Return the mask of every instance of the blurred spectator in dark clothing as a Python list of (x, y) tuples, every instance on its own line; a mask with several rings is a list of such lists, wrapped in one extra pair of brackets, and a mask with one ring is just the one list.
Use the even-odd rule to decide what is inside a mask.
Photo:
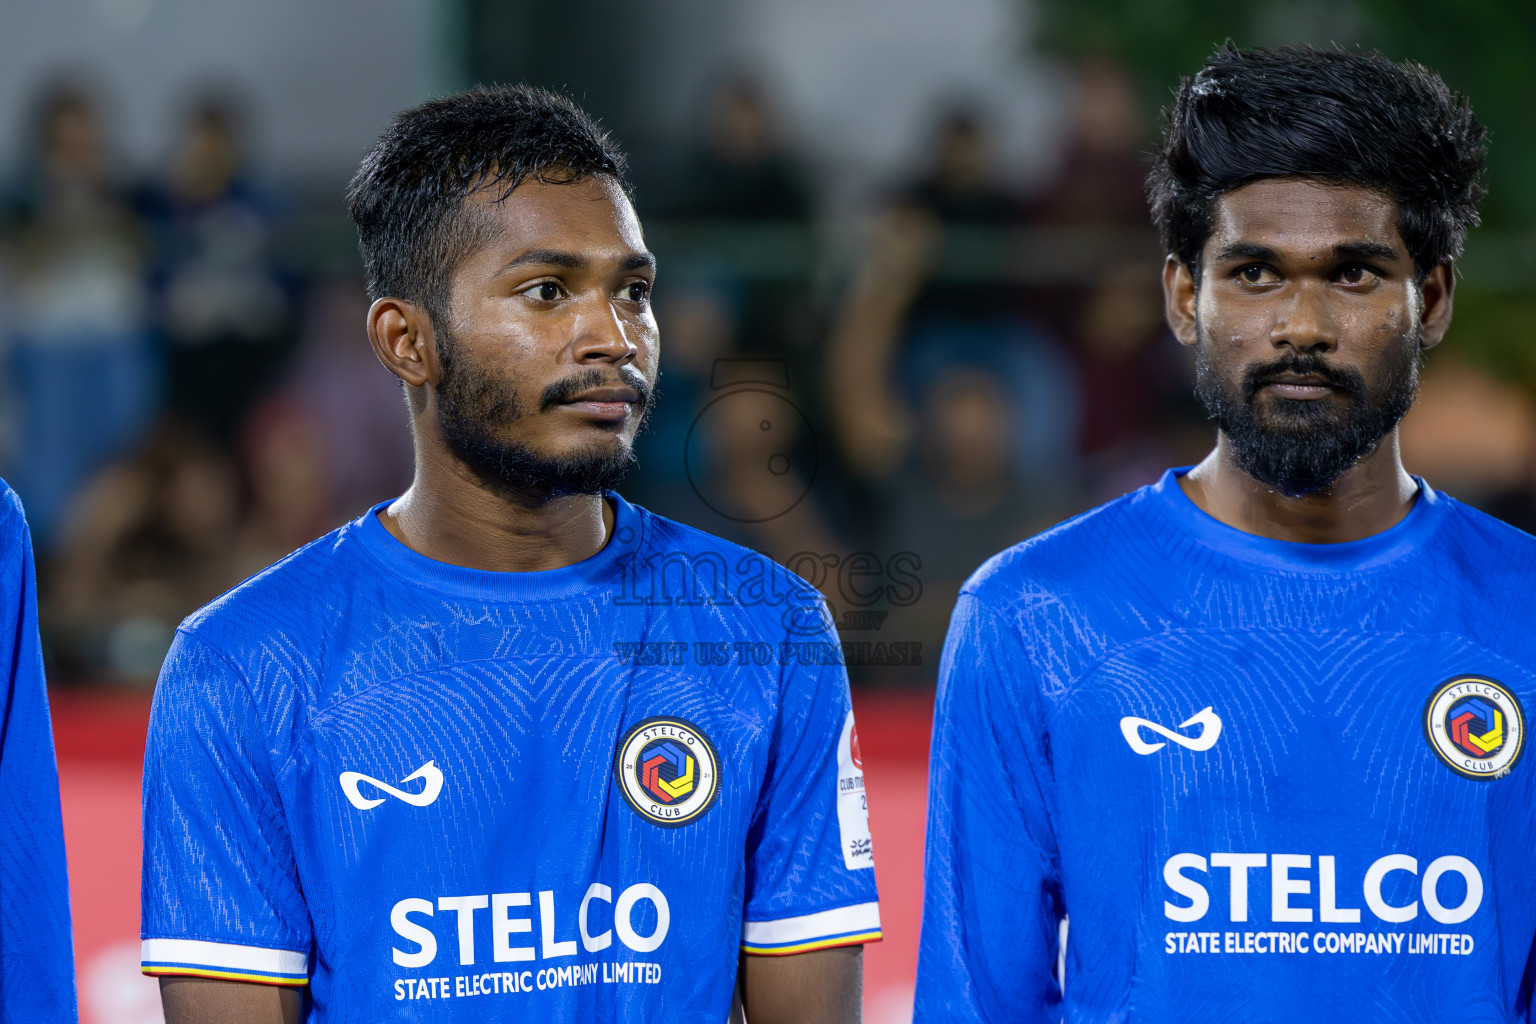
[[(235, 558), (235, 578), (253, 575), (340, 524), (328, 473), (330, 463), (322, 423), (312, 411), (293, 401), (278, 397), (263, 402), (248, 420), (242, 435), (242, 465), (249, 495), (248, 509), (239, 530)], [(395, 496), (387, 493), (378, 500)]]
[[(1004, 417), (995, 428), (1007, 437), (1008, 472), (1043, 481), (1033, 494), (1058, 496), (1070, 487), (1077, 422), (1077, 383), (1071, 365), (1050, 340), (1003, 318), (969, 332), (931, 333), (932, 346), (908, 337), (907, 313), (934, 256), (938, 227), (925, 213), (899, 207), (881, 215), (837, 321), (828, 352), (826, 392), (830, 400), (829, 416), (841, 451), (856, 474), (870, 481), (906, 481), (923, 465), (916, 457), (922, 410), (927, 409), (935, 383), (960, 370), (980, 372), (997, 382), (1003, 400), (990, 408)], [(1038, 510), (1016, 508), (1021, 523), (1034, 520)], [(1057, 507), (1055, 496), (1042, 507)]]
[(1160, 411), (1171, 390), (1189, 391), (1178, 364), (1164, 358), (1175, 344), (1164, 323), (1161, 298), (1154, 267), (1132, 264), (1105, 272), (1080, 305), (1073, 339), (1083, 393), (1080, 447), (1087, 456), (1112, 450), (1157, 429)]
[[(870, 370), (901, 392), (901, 399), (914, 408), (921, 405), (921, 390), (953, 363), (985, 367), (1005, 380), (1018, 443), (1011, 447), (1017, 468), (1024, 473), (1071, 472), (1076, 448), (1077, 392), (1071, 364), (1057, 343), (1019, 311), (1017, 287), (1009, 278), (1009, 259), (1021, 206), (999, 180), (992, 148), (978, 116), (958, 109), (940, 123), (928, 173), (898, 193), (895, 202), (877, 218), (866, 262), (849, 294), (833, 346), (834, 361), (879, 355), (881, 366)], [(857, 463), (854, 474), (880, 476), (882, 458), (845, 449)], [(835, 415), (868, 422), (872, 410), (854, 411), (843, 394), (830, 393)], [(833, 372), (833, 379), (849, 382), (857, 377), (856, 367)], [(877, 417), (893, 424), (904, 417), (885, 414)], [(884, 428), (876, 428), (867, 435), (876, 438)]]
[(836, 544), (820, 500), (825, 488), (812, 489), (821, 467), (815, 430), (807, 415), (804, 381), (796, 380), (787, 361), (770, 355), (759, 358), (743, 352), (736, 343), (734, 292), (719, 276), (684, 266), (675, 268), (657, 300), (657, 317), (663, 340), (659, 396), (645, 432), (636, 440), (637, 467), (626, 484), (627, 492), (651, 509), (754, 548), (782, 562), (803, 551), (829, 552)]
[(222, 444), (230, 444), (253, 402), (271, 385), (289, 348), (290, 298), (273, 265), (269, 248), (276, 201), (252, 180), (246, 163), (240, 114), (231, 100), (209, 97), (193, 105), (163, 175), (145, 203), (156, 237), (157, 321), (166, 347), (169, 409)]
[[(1155, 479), (1165, 468), (1209, 446), (1209, 427), (1188, 383), (1193, 372), (1190, 351), (1177, 343), (1166, 327), (1155, 265), (1129, 263), (1107, 270), (1076, 304), (1068, 333), (1082, 393), (1079, 446), (1084, 459), (1085, 499), (1095, 504), (1111, 499)], [(1186, 453), (1183, 445), (1193, 432), (1198, 446)]]
[(328, 474), (323, 424), (299, 403), (275, 397), (257, 407), (242, 431), (239, 463), (195, 429), (167, 416), (159, 423), (140, 450), (99, 472), (76, 496), (62, 532), (60, 551), (46, 580), (43, 621), (54, 655), (66, 677), (151, 684), (178, 622), (216, 596), (339, 524)]
[(828, 354), (826, 389), (834, 435), (848, 465), (873, 491), (861, 542), (879, 546), (885, 558), (904, 552), (916, 556), (922, 599), (891, 610), (885, 639), (923, 643), (924, 665), (880, 673), (882, 677), (932, 681), (949, 611), (961, 582), (989, 556), (1049, 524), (1073, 507), (1073, 441), (1076, 423), (1075, 382), (1070, 365), (1049, 341), (1002, 314), (981, 322), (907, 324), (908, 313), (934, 258), (941, 228), (929, 213), (899, 206), (882, 214), (837, 323)]
[(1032, 204), (1031, 219), (1040, 224), (1076, 226), (1125, 226), (1150, 231), (1144, 188), (1146, 166), (1141, 153), (1146, 125), (1140, 114), (1133, 84), (1123, 69), (1105, 58), (1089, 57), (1076, 65), (1069, 120), (1070, 130), (1061, 164), (1049, 183), (1040, 190)]
[(813, 213), (814, 198), (808, 172), (784, 141), (776, 112), (760, 82), (741, 75), (724, 82), (715, 92), (708, 107), (702, 135), (677, 186), (676, 212), (683, 216), (735, 221), (807, 221)]
[(1159, 262), (1143, 189), (1145, 167), (1141, 151), (1145, 129), (1132, 82), (1121, 67), (1105, 58), (1087, 57), (1075, 65), (1068, 121), (1070, 129), (1060, 164), (1029, 205), (1035, 226), (1053, 230), (1058, 244), (1070, 250), (1070, 264), (1081, 283), (1028, 288), (1020, 297), (1029, 310), (1067, 341), (1082, 388), (1079, 447), (1083, 457), (1083, 500), (1094, 505), (1154, 480), (1170, 462), (1178, 463), (1192, 429), (1207, 448), (1209, 432), (1190, 395), (1188, 354), (1168, 337), (1156, 273)]
[(678, 221), (705, 235), (696, 244), (713, 264), (702, 268), (731, 294), (731, 334), (737, 348), (791, 361), (798, 377), (814, 377), (814, 368), (805, 364), (815, 339), (810, 296), (812, 218), (816, 205), (808, 168), (791, 146), (777, 110), (766, 88), (755, 78), (739, 74), (721, 83), (709, 98), (696, 140), (670, 188), (669, 212)]
[(1018, 419), (1003, 378), (981, 367), (953, 365), (929, 382), (915, 411), (916, 442), (902, 479), (886, 491), (890, 504), (879, 549), (883, 554), (912, 552), (922, 584), (922, 598), (908, 607), (893, 609), (887, 630), (893, 639), (918, 640), (931, 659), (925, 679), (931, 677), (961, 585), (987, 558), (1050, 525), (1066, 512), (1071, 495), (1063, 480), (1048, 474), (1027, 475), (1019, 471), (1015, 452), (1021, 439), (1010, 426)]
[(721, 83), (709, 97), (695, 142), (672, 186), (671, 215), (694, 235), (695, 252), (683, 265), (670, 261), (666, 284), (657, 291), (657, 314), (663, 340), (659, 401), (647, 434), (636, 441), (640, 466), (632, 479), (639, 493), (659, 511), (750, 546), (782, 561), (807, 549), (824, 550), (833, 543), (816, 496), (806, 494), (816, 476), (815, 429), (801, 410), (815, 409), (819, 359), (811, 286), (815, 200), (808, 166), (794, 150), (769, 91), (752, 76), (737, 75)]
[(240, 535), (240, 485), (236, 465), (222, 452), (192, 431), (163, 422), (138, 453), (98, 473), (72, 502), (57, 561), (44, 589), (43, 624), (64, 674), (79, 678), (151, 683), (180, 619), (239, 581), (235, 544)]
[(661, 368), (656, 401), (643, 431), (635, 440), (637, 467), (626, 480), (626, 494), (653, 511), (684, 522), (699, 523), (702, 508), (689, 480), (687, 449), (695, 421), (711, 399), (711, 374), (716, 361), (735, 354), (735, 303), (730, 288), (715, 275), (691, 274), (688, 266), (669, 265), (667, 283), (655, 296), (655, 311), (662, 338)]
[(938, 123), (923, 176), (899, 189), (893, 205), (924, 212), (936, 228), (935, 253), (909, 314), (915, 333), (922, 334), (929, 322), (978, 324), (991, 331), (1001, 318), (1013, 318), (1014, 290), (1005, 278), (1005, 269), (987, 254), (1005, 254), (1008, 250), (1008, 231), (1018, 224), (1023, 209), (1017, 197), (999, 179), (993, 146), (980, 114), (964, 107), (953, 110)]
[(9, 197), (8, 267), (13, 301), (9, 322), (14, 441), (5, 472), (23, 498), (40, 551), (49, 552), (68, 499), (83, 479), (115, 454), (136, 444), (156, 408), (158, 387), (144, 286), (143, 234), (126, 201), (124, 184), (110, 175), (100, 114), (89, 96), (78, 86), (65, 84), (46, 92), (36, 112), (34, 148)]
[(686, 520), (746, 545), (786, 564), (801, 552), (825, 553), (834, 550), (837, 538), (828, 524), (822, 498), (826, 488), (814, 489), (824, 462), (804, 396), (784, 359), (739, 356), (717, 360), (711, 369), (710, 390), (690, 428), (683, 453), (690, 484), (710, 515)]
[[(881, 219), (871, 251), (887, 248), (898, 286), (883, 287), (878, 273), (856, 289), (841, 334), (846, 340), (866, 336), (865, 353), (876, 351), (874, 324), (898, 317), (889, 329), (888, 379), (907, 410), (924, 410), (931, 385), (957, 366), (981, 369), (1001, 380), (1008, 420), (998, 427), (1009, 432), (1010, 471), (1027, 479), (1071, 477), (1074, 469), (1077, 393), (1072, 367), (1057, 343), (1021, 312), (1010, 262), (1023, 206), (999, 175), (994, 145), (978, 112), (957, 107), (938, 123), (926, 174), (898, 192), (894, 205)], [(914, 423), (917, 412), (906, 411), (900, 417)], [(868, 321), (870, 328), (854, 326), (856, 320)]]
[(1018, 218), (1020, 212), (1017, 199), (997, 178), (991, 144), (979, 115), (961, 107), (950, 112), (938, 125), (926, 174), (905, 189), (902, 198), (908, 203), (929, 212), (943, 224), (1006, 227)]
[(367, 339), (365, 325), (368, 303), (362, 281), (347, 276), (318, 281), (307, 291), (298, 350), (286, 383), (279, 388), (280, 397), (313, 422), (329, 493), (329, 513), (338, 521), (355, 516), (377, 502), (399, 495), (409, 485), (412, 471), (412, 451), (408, 425), (399, 413), (403, 402), (400, 383), (379, 364)]

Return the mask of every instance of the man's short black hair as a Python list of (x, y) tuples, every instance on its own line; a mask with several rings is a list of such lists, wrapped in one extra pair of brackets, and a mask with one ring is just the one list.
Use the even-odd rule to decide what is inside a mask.
[(1468, 227), (1478, 224), (1477, 206), (1485, 193), (1486, 131), (1474, 116), (1465, 97), (1451, 92), (1435, 72), (1414, 62), (1394, 63), (1378, 53), (1296, 47), (1239, 50), (1229, 42), (1210, 57), (1194, 79), (1182, 78), (1175, 102), (1166, 112), (1166, 135), (1147, 182), (1152, 214), (1166, 249), (1199, 276), (1199, 256), (1212, 231), (1215, 203), (1219, 197), (1257, 178), (1296, 177), (1369, 188), (1392, 198), (1399, 208), (1399, 228), (1421, 280), (1434, 267), (1460, 256)]
[(488, 224), (465, 203), (470, 195), (489, 188), (500, 201), (527, 178), (550, 183), (568, 183), (593, 175), (608, 175), (629, 195), (625, 155), (595, 121), (567, 98), (544, 89), (521, 85), (481, 87), (427, 102), (399, 114), (361, 164), (348, 189), (349, 211), (358, 229), (370, 300), (388, 295), (422, 304), (438, 326), (446, 325), (451, 275), (464, 258), (486, 239)]

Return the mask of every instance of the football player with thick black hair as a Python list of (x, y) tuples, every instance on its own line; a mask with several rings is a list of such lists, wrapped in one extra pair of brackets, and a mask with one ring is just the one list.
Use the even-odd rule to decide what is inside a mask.
[(1536, 692), (1536, 540), (1459, 503), (1404, 470), (1396, 427), (1414, 399), (1420, 359), (1447, 334), (1461, 248), (1484, 191), (1485, 129), (1430, 69), (1375, 54), (1301, 48), (1244, 51), (1225, 46), (1180, 87), (1148, 191), (1168, 253), (1162, 275), (1169, 326), (1197, 356), (1197, 391), (1218, 429), (1208, 458), (995, 556), (964, 586), (942, 660), (933, 749), (925, 909), (917, 991), (917, 1021), (1510, 1021), (1529, 1017), (1536, 947), (1536, 774), (1522, 758)]

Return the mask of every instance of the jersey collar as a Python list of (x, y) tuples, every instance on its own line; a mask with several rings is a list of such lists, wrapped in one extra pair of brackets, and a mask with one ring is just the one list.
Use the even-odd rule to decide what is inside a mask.
[(614, 508), (614, 529), (606, 545), (588, 559), (558, 569), (526, 572), (501, 572), (476, 569), (435, 560), (419, 553), (397, 540), (383, 525), (377, 514), (395, 499), (377, 504), (348, 526), (348, 531), (376, 562), (407, 583), (448, 595), (486, 601), (520, 602), (563, 599), (610, 585), (621, 577), (622, 564), (638, 550), (645, 525), (641, 512), (613, 491), (604, 495)]
[(1143, 492), (1144, 497), (1166, 522), (1198, 543), (1236, 559), (1282, 571), (1317, 574), (1361, 571), (1381, 566), (1420, 550), (1443, 518), (1449, 503), (1421, 478), (1413, 477), (1419, 488), (1413, 506), (1402, 520), (1385, 531), (1354, 541), (1335, 543), (1305, 543), (1272, 539), (1241, 531), (1210, 516), (1190, 499), (1177, 480), (1193, 467), (1181, 467), (1167, 470), (1159, 481)]

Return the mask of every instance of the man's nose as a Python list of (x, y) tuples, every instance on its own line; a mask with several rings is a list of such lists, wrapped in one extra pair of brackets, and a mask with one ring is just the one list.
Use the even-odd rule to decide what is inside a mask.
[(1332, 350), (1337, 345), (1337, 328), (1331, 307), (1326, 295), (1326, 286), (1304, 281), (1293, 286), (1290, 297), (1280, 306), (1271, 334), (1271, 343), (1277, 347), (1288, 346), (1298, 351), (1305, 352), (1317, 349)]
[(610, 362), (619, 363), (633, 360), (639, 348), (629, 336), (631, 329), (618, 314), (611, 303), (603, 300), (584, 303), (576, 321), (575, 356), (576, 362)]

